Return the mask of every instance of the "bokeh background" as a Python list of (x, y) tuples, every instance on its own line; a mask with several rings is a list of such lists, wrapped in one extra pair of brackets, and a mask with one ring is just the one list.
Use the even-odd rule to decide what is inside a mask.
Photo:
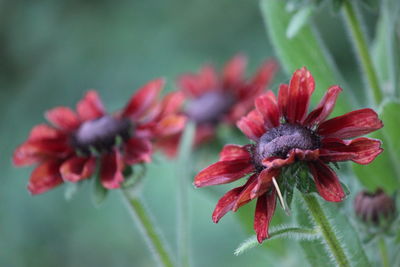
[[(99, 91), (109, 111), (121, 108), (136, 89), (150, 79), (162, 76), (168, 79), (167, 90), (174, 90), (174, 80), (181, 72), (196, 71), (204, 62), (213, 62), (219, 68), (237, 52), (243, 52), (249, 56), (249, 74), (264, 60), (274, 55), (259, 10), (257, 1), (233, 0), (159, 0), (138, 1), (75, 0), (43, 1), (3, 0), (0, 4), (0, 164), (1, 176), (0, 199), (0, 266), (14, 267), (27, 266), (100, 266), (156, 266), (144, 241), (121, 202), (121, 196), (117, 190), (111, 193), (106, 201), (98, 207), (92, 204), (90, 186), (84, 185), (71, 201), (64, 200), (64, 188), (60, 187), (45, 194), (33, 197), (27, 192), (26, 187), (31, 168), (17, 169), (12, 166), (11, 159), (14, 148), (25, 139), (31, 127), (44, 121), (43, 114), (49, 108), (60, 105), (74, 106), (88, 88), (94, 88)], [(272, 241), (239, 257), (233, 255), (234, 249), (252, 233), (243, 227), (243, 216), (248, 216), (248, 222), (252, 221), (252, 207), (224, 217), (217, 226), (211, 222), (211, 214), (220, 193), (190, 188), (191, 227), (190, 236), (193, 266), (298, 266), (306, 263), (296, 242)], [(172, 251), (176, 251), (176, 181), (176, 167), (161, 156), (156, 156), (155, 162), (151, 164), (143, 189), (144, 198)], [(354, 77), (356, 70), (351, 50), (342, 25), (332, 12), (324, 8), (313, 18), (342, 72), (352, 86), (360, 86), (360, 81)], [(282, 72), (274, 80), (272, 88), (276, 90), (277, 84), (288, 81), (289, 76)], [(370, 27), (374, 22), (374, 13), (367, 13)]]

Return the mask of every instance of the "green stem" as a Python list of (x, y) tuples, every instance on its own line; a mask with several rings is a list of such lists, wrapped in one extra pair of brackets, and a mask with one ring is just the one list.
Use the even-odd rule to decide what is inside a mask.
[(179, 267), (189, 267), (189, 211), (188, 190), (190, 186), (189, 180), (190, 172), (191, 157), (190, 156), (192, 149), (193, 142), (195, 133), (195, 124), (188, 122), (186, 126), (185, 130), (182, 136), (181, 141), (179, 148), (179, 164), (177, 164), (178, 169), (177, 170), (178, 185), (179, 185), (177, 197), (178, 215), (177, 231), (178, 235), (178, 251)]
[(386, 243), (383, 237), (380, 237), (378, 243), (379, 241), (379, 248), (382, 262), (382, 266), (385, 267), (389, 267), (388, 251), (387, 248)]
[(152, 222), (148, 214), (146, 209), (136, 194), (128, 189), (122, 189), (123, 196), (126, 201), (128, 207), (140, 229), (152, 253), (156, 260), (161, 266), (168, 267), (173, 267), (175, 266), (163, 240), (160, 237), (158, 232)]
[(368, 84), (372, 90), (372, 94), (376, 104), (378, 105), (382, 102), (383, 96), (382, 91), (380, 87), (378, 77), (374, 68), (366, 40), (365, 36), (362, 29), (360, 20), (354, 6), (353, 2), (349, 0), (346, 0), (343, 5), (344, 11), (344, 15), (347, 22), (350, 27), (350, 32), (354, 42), (355, 50), (361, 64), (364, 73), (365, 73)]
[(315, 196), (311, 194), (302, 194), (306, 204), (315, 223), (319, 228), (321, 232), (322, 237), (328, 247), (330, 252), (336, 261), (337, 265), (342, 267), (346, 266), (350, 266), (350, 263), (346, 254), (343, 246), (340, 242), (333, 229), (332, 226), (322, 208), (320, 204)]

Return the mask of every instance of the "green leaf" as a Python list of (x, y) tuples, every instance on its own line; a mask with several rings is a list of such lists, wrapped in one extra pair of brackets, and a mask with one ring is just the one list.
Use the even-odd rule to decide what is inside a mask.
[[(261, 9), (271, 41), (282, 66), (290, 76), (295, 70), (305, 66), (310, 70), (316, 82), (316, 89), (313, 95), (313, 102), (315, 103), (320, 100), (325, 93), (329, 86), (337, 84), (345, 88), (346, 87), (333, 62), (331, 57), (321, 42), (316, 33), (309, 24), (301, 28), (294, 38), (288, 39), (286, 35), (286, 30), (291, 20), (291, 14), (285, 11), (285, 1), (277, 0), (261, 0)], [(350, 107), (349, 102), (351, 95), (349, 95), (350, 90), (343, 90), (347, 97), (342, 97), (337, 103), (335, 110), (335, 114), (342, 114), (349, 111)]]
[(105, 188), (103, 186), (100, 181), (100, 177), (96, 175), (92, 178), (93, 182), (92, 199), (92, 200), (96, 206), (100, 205), (105, 199), (106, 198), (108, 194), (108, 190)]
[[(306, 241), (313, 240), (319, 238), (319, 229), (307, 229), (299, 227), (294, 227), (283, 225), (272, 228), (270, 231), (269, 238), (263, 242), (266, 243), (270, 240), (280, 238), (285, 238), (297, 240), (308, 240)], [(259, 244), (255, 235), (244, 241), (235, 251), (234, 254), (237, 256), (242, 254), (248, 250), (262, 244)]]
[(313, 6), (307, 6), (302, 8), (295, 13), (291, 19), (287, 29), (286, 34), (287, 38), (290, 39), (294, 37), (302, 28), (302, 27), (306, 25), (312, 14), (313, 14), (314, 8)]
[(382, 140), (384, 150), (373, 162), (368, 165), (358, 165), (354, 164), (353, 168), (363, 185), (372, 191), (381, 186), (387, 192), (391, 194), (398, 188), (400, 187), (400, 168), (399, 164), (400, 160), (400, 140), (399, 136), (400, 130), (399, 128), (400, 122), (399, 112), (400, 108), (400, 102), (390, 101), (383, 104), (380, 114), (380, 117), (384, 124), (384, 128), (372, 134), (372, 137)]

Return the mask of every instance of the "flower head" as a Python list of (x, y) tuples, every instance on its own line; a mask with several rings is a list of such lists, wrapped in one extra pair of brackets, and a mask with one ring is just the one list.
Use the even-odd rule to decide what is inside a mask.
[[(195, 144), (200, 144), (214, 137), (217, 126), (221, 123), (235, 124), (237, 120), (248, 112), (252, 107), (254, 98), (262, 93), (271, 81), (277, 69), (277, 64), (271, 60), (264, 62), (252, 79), (244, 79), (244, 73), (246, 66), (246, 58), (242, 55), (237, 55), (230, 61), (226, 65), (219, 76), (213, 66), (207, 65), (202, 68), (198, 73), (191, 73), (185, 74), (179, 77), (177, 82), (179, 89), (184, 95), (187, 101), (183, 112), (187, 115), (188, 119), (196, 123), (196, 129)], [(176, 154), (176, 149), (180, 136), (176, 136), (159, 144), (172, 155)]]
[(388, 222), (392, 220), (395, 216), (396, 212), (396, 208), (395, 201), (392, 197), (388, 196), (383, 190), (379, 188), (373, 193), (371, 193), (364, 191), (359, 192), (355, 198), (354, 203), (354, 207), (356, 215), (363, 221), (366, 223), (371, 223), (378, 226), (383, 222)]
[(324, 200), (338, 202), (344, 198), (345, 194), (336, 174), (328, 164), (329, 162), (351, 161), (361, 164), (368, 164), (383, 151), (379, 140), (362, 137), (351, 140), (346, 139), (355, 137), (375, 131), (383, 126), (376, 113), (371, 109), (360, 109), (335, 118), (327, 120), (334, 107), (337, 98), (342, 89), (337, 86), (330, 87), (317, 107), (307, 115), (310, 99), (315, 87), (314, 80), (310, 73), (305, 67), (294, 72), (289, 85), (283, 83), (279, 89), (278, 100), (271, 90), (255, 99), (255, 109), (237, 122), (238, 128), (254, 143), (243, 146), (235, 145), (226, 145), (221, 152), (219, 161), (201, 171), (195, 178), (194, 185), (200, 187), (229, 183), (244, 177), (249, 177), (244, 185), (233, 189), (225, 194), (219, 201), (213, 213), (213, 221), (216, 222), (230, 210), (236, 211), (241, 206), (256, 198), (257, 202), (254, 221), (254, 226), (259, 242), (268, 237), (268, 226), (275, 209), (277, 189), (274, 185), (275, 179), (281, 183), (288, 178), (280, 173), (299, 164), (312, 175), (317, 190)]
[(158, 101), (158, 96), (164, 85), (162, 78), (150, 82), (135, 93), (124, 109), (114, 114), (107, 113), (96, 91), (88, 91), (82, 100), (78, 102), (75, 111), (67, 107), (57, 107), (46, 112), (46, 117), (51, 125), (41, 124), (34, 127), (26, 141), (16, 149), (13, 158), (15, 166), (38, 165), (33, 171), (28, 186), (29, 191), (33, 194), (39, 194), (47, 191), (66, 181), (71, 182), (77, 182), (91, 177), (95, 172), (97, 163), (99, 163), (99, 175), (102, 185), (108, 189), (118, 188), (124, 180), (123, 172), (128, 165), (150, 162), (152, 153), (152, 141), (170, 135), (174, 135), (183, 129), (186, 117), (176, 114), (176, 100), (182, 98), (176, 93), (169, 94), (163, 101)]

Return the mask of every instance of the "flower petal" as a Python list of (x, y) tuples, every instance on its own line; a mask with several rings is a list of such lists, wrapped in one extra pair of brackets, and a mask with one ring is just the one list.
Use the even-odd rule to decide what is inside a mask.
[(63, 183), (63, 181), (60, 174), (59, 169), (61, 162), (54, 160), (48, 160), (35, 168), (32, 173), (29, 181), (28, 188), (31, 194), (35, 195), (43, 193)]
[(275, 211), (276, 205), (276, 194), (274, 188), (270, 193), (265, 193), (259, 197), (257, 201), (254, 219), (254, 228), (257, 235), (257, 239), (260, 244), (265, 239), (269, 237), (268, 232), (269, 225)]
[(135, 120), (146, 114), (151, 107), (153, 107), (161, 90), (162, 90), (165, 84), (165, 80), (160, 78), (161, 79), (156, 79), (149, 82), (139, 89), (132, 97), (127, 105), (124, 109), (122, 113), (122, 117), (128, 117)]
[(289, 95), (289, 86), (286, 84), (281, 84), (279, 88), (278, 97), (278, 105), (280, 113), (280, 114), (282, 117), (287, 118), (288, 103)]
[(298, 123), (302, 122), (308, 110), (311, 95), (313, 92), (315, 87), (315, 83), (313, 78), (310, 72), (304, 67), (295, 71), (291, 79), (289, 86), (288, 93), (288, 97), (286, 109), (286, 117), (289, 123)]
[(80, 118), (83, 121), (91, 120), (96, 119), (104, 115), (105, 114), (105, 110), (101, 100), (98, 94), (95, 90), (91, 90), (86, 93), (86, 94), (82, 100), (78, 102), (77, 107), (77, 111)]
[(250, 176), (246, 182), (242, 187), (243, 187), (243, 189), (237, 199), (232, 209), (235, 213), (239, 208), (252, 200), (251, 195), (252, 190), (253, 192), (254, 187), (256, 187), (258, 183), (258, 178), (259, 174), (257, 173), (256, 173), (251, 176)]
[(60, 172), (61, 174), (63, 179), (70, 182), (77, 182), (84, 179), (88, 178), (94, 173), (96, 165), (96, 161), (95, 158), (79, 157), (72, 157), (64, 162), (61, 166), (60, 168)]
[(64, 132), (50, 126), (46, 124), (41, 124), (37, 125), (32, 129), (28, 138), (28, 141), (34, 141), (53, 140), (65, 140), (66, 136)]
[(250, 82), (252, 88), (255, 88), (251, 90), (253, 96), (257, 95), (267, 87), (271, 81), (277, 71), (278, 67), (277, 61), (273, 60), (268, 60), (264, 62)]
[(151, 162), (152, 146), (152, 145), (149, 139), (143, 138), (139, 138), (133, 137), (135, 138), (131, 138), (125, 143), (124, 148), (124, 160), (126, 164), (131, 165), (133, 164), (147, 162), (145, 163)]
[(247, 59), (244, 55), (240, 54), (238, 55), (237, 55), (231, 60), (227, 63), (223, 71), (223, 88), (228, 89), (228, 90), (238, 85), (242, 82), (243, 78), (243, 74), (247, 64)]
[(331, 162), (346, 161), (351, 160), (359, 164), (368, 164), (374, 160), (383, 150), (381, 147), (381, 141), (379, 140), (362, 137), (352, 140), (343, 140), (336, 138), (327, 138), (322, 140), (322, 144), (320, 156), (321, 159), (326, 162)]
[(124, 165), (120, 155), (119, 152), (114, 152), (104, 155), (101, 161), (100, 172), (100, 176), (101, 182), (104, 187), (108, 189), (114, 189), (119, 188), (121, 183), (125, 180), (124, 179), (122, 172), (124, 168)]
[(233, 189), (227, 192), (218, 202), (216, 206), (212, 215), (212, 219), (214, 223), (218, 223), (218, 222), (228, 211), (232, 209), (237, 199), (243, 188), (243, 186), (241, 186)]
[(383, 127), (383, 123), (378, 117), (377, 113), (374, 110), (367, 108), (364, 109), (356, 110), (348, 113), (344, 115), (337, 117), (331, 119), (326, 121), (319, 125), (317, 132), (321, 135), (325, 137), (334, 137), (343, 139), (356, 137), (362, 135), (370, 133)]
[(268, 91), (267, 93), (263, 95), (256, 98), (255, 103), (256, 108), (258, 111), (263, 117), (265, 124), (264, 124), (267, 129), (271, 129), (280, 125), (280, 116), (278, 107), (275, 95), (272, 91)]
[(338, 178), (336, 174), (329, 166), (322, 162), (323, 161), (317, 160), (319, 161), (314, 161), (307, 163), (313, 176), (317, 189), (319, 193), (325, 200), (333, 202), (339, 202), (343, 200), (345, 196), (344, 192)]
[(215, 163), (204, 169), (196, 175), (194, 183), (195, 187), (201, 187), (229, 183), (243, 177), (254, 169), (253, 165), (247, 160), (220, 161)]
[(323, 98), (316, 108), (311, 112), (309, 114), (304, 121), (303, 124), (309, 126), (316, 125), (325, 120), (331, 113), (336, 103), (337, 98), (342, 91), (342, 89), (338, 86), (333, 86), (328, 89), (328, 90)]
[(186, 116), (180, 115), (174, 115), (172, 114), (165, 117), (159, 122), (158, 123), (156, 127), (155, 132), (156, 137), (164, 136), (168, 136), (176, 134), (182, 132), (185, 126), (187, 120)]
[(56, 127), (63, 130), (70, 131), (74, 130), (79, 127), (80, 123), (80, 121), (76, 113), (71, 109), (67, 107), (57, 107), (55, 108), (50, 110), (46, 112), (45, 116), (49, 122), (53, 124)]
[(250, 199), (253, 199), (258, 197), (265, 193), (265, 192), (271, 187), (273, 178), (278, 178), (280, 173), (280, 169), (267, 169), (267, 168), (262, 171), (261, 172), (257, 178), (257, 183), (255, 187), (252, 190), (250, 194)]
[(177, 82), (179, 89), (183, 91), (187, 95), (194, 98), (198, 97), (207, 92), (216, 89), (219, 85), (216, 72), (212, 66), (206, 65), (200, 70), (199, 74), (193, 74), (191, 73), (185, 74), (179, 77)]
[(226, 145), (225, 145), (220, 153), (220, 161), (224, 161), (241, 160), (251, 160), (251, 155), (249, 152), (249, 145), (242, 146), (230, 144)]
[(296, 153), (294, 149), (292, 150), (291, 150), (286, 158), (274, 157), (269, 157), (262, 160), (262, 164), (265, 168), (269, 169), (276, 168), (280, 168), (293, 163), (296, 159)]
[(263, 135), (266, 131), (264, 124), (264, 121), (261, 114), (256, 110), (252, 110), (247, 116), (241, 118), (236, 124), (239, 129), (250, 139), (256, 141)]

